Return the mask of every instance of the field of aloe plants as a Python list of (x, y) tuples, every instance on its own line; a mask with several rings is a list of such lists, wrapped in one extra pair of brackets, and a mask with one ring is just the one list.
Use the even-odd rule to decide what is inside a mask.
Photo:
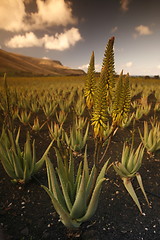
[(51, 239), (98, 239), (125, 239), (134, 240), (143, 239), (147, 240), (151, 239), (158, 240), (160, 235), (160, 191), (159, 187), (160, 177), (160, 88), (159, 79), (152, 79), (134, 78), (122, 73), (115, 77), (114, 64), (114, 54), (113, 50), (114, 38), (110, 38), (105, 50), (100, 77), (96, 76), (94, 66), (94, 52), (92, 53), (87, 75), (82, 77), (75, 77), (19, 78), (11, 79), (6, 76), (0, 79), (0, 208), (0, 239), (24, 240)]

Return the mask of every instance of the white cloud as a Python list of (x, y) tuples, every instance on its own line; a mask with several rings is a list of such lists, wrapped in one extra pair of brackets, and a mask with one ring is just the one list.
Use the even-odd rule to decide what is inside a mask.
[[(88, 68), (89, 64), (85, 64), (83, 65), (78, 67), (78, 69), (81, 69), (85, 71), (86, 73), (88, 70)], [(95, 68), (96, 72), (100, 72), (101, 70), (101, 65), (99, 64), (95, 64)]]
[(54, 25), (61, 25), (65, 26), (68, 24), (74, 24), (76, 23), (76, 19), (72, 17), (72, 11), (69, 4), (68, 4), (63, 0), (46, 0), (45, 2), (42, 0), (37, 0), (37, 9), (38, 9), (37, 13), (32, 13), (31, 15), (31, 19), (34, 23), (33, 27), (39, 27), (45, 24), (49, 26)]
[(28, 32), (30, 33), (27, 33), (23, 35), (16, 35), (7, 42), (6, 43), (5, 45), (8, 47), (13, 48), (21, 48), (28, 47), (41, 46), (43, 45), (43, 41), (42, 39), (38, 39), (36, 35), (32, 32)]
[(77, 42), (81, 40), (82, 38), (77, 28), (72, 28), (67, 31), (67, 30), (62, 33), (58, 34), (58, 33), (54, 36), (50, 36), (46, 34), (44, 37), (40, 38), (39, 38), (32, 32), (27, 33), (23, 35), (16, 35), (7, 42), (6, 41), (6, 46), (12, 48), (13, 48), (34, 47), (36, 47), (34, 46), (40, 47), (44, 46), (44, 48), (49, 49), (62, 51), (69, 48), (70, 47), (75, 45), (76, 43)]
[(44, 56), (42, 59), (46, 60), (50, 60), (50, 58)]
[(78, 69), (81, 69), (85, 71), (86, 72), (87, 72), (89, 64), (85, 64), (83, 65), (78, 67)]
[(133, 66), (133, 62), (130, 61), (126, 63), (125, 66), (125, 67), (129, 68)]
[(121, 10), (125, 12), (129, 10), (129, 6), (130, 0), (120, 0)]
[(1, 0), (0, 7), (0, 29), (3, 29), (9, 31), (18, 31), (22, 29), (23, 29), (24, 25), (24, 19), (26, 16), (25, 10), (25, 6), (22, 0)]
[(151, 35), (153, 33), (148, 26), (142, 25), (138, 25), (140, 26), (135, 27), (135, 31), (136, 31), (138, 35), (142, 36), (143, 35)]
[(47, 1), (40, 0), (36, 0), (37, 8), (37, 12), (33, 13), (27, 13), (25, 7), (25, 3), (29, 3), (31, 1), (29, 0), (1, 0), (0, 7), (0, 29), (2, 29), (13, 32), (17, 31), (30, 31), (34, 29), (44, 29), (44, 27), (47, 27), (56, 25), (60, 25), (65, 26), (69, 24), (74, 24), (78, 21), (72, 16), (72, 12), (71, 5), (63, 0), (45, 0)]
[(45, 35), (43, 39), (44, 39), (44, 45), (46, 49), (51, 49), (63, 51), (63, 50), (75, 45), (77, 41), (78, 41), (82, 39), (78, 29), (76, 28), (71, 28), (70, 30), (63, 32), (65, 33), (58, 34), (58, 32), (55, 36), (51, 36)]

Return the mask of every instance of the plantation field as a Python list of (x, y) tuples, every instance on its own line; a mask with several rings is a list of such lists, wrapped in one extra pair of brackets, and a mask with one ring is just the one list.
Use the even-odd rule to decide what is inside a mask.
[[(125, 188), (121, 178), (114, 169), (113, 166), (116, 161), (121, 162), (122, 152), (125, 141), (130, 145), (133, 141), (133, 148), (136, 150), (141, 142), (144, 132), (144, 122), (148, 123), (149, 131), (155, 127), (160, 130), (160, 79), (130, 78), (131, 105), (128, 119), (120, 125), (111, 139), (107, 153), (105, 157), (106, 162), (110, 157), (109, 164), (113, 164), (105, 174), (106, 179), (103, 184), (98, 206), (96, 212), (89, 220), (84, 222), (78, 229), (69, 229), (65, 227), (59, 219), (58, 215), (54, 208), (50, 198), (42, 186), (48, 187), (47, 173), (45, 162), (39, 170), (28, 179), (26, 174), (23, 179), (17, 178), (13, 180), (5, 171), (2, 162), (3, 155), (2, 148), (6, 140), (3, 130), (9, 130), (14, 132), (14, 136), (18, 136), (18, 129), (20, 129), (18, 141), (22, 156), (26, 150), (25, 149), (28, 133), (31, 144), (30, 148), (35, 147), (36, 157), (36, 162), (42, 157), (48, 146), (52, 143), (47, 154), (55, 169), (58, 164), (54, 147), (60, 150), (63, 157), (69, 159), (71, 151), (72, 152), (76, 171), (80, 162), (84, 162), (85, 148), (87, 144), (87, 155), (89, 170), (93, 167), (93, 163), (95, 148), (95, 143), (91, 115), (91, 111), (87, 108), (84, 95), (85, 80), (86, 76), (68, 77), (15, 78), (7, 78), (7, 84), (6, 86), (3, 78), (0, 79), (0, 126), (1, 130), (0, 151), (0, 239), (17, 240), (37, 240), (44, 239), (49, 240), (53, 239), (58, 240), (70, 239), (99, 240), (151, 240), (158, 240), (160, 235), (160, 189), (159, 185), (160, 179), (160, 147), (152, 151), (145, 146), (142, 164), (139, 170), (150, 205), (148, 205), (135, 177), (131, 181), (139, 200), (143, 213), (142, 215), (138, 208)], [(102, 146), (99, 156), (101, 158), (105, 150), (105, 146)], [(160, 146), (160, 131), (156, 136), (159, 140), (156, 146)], [(7, 149), (11, 149), (9, 143)], [(111, 107), (108, 112), (111, 114)], [(33, 143), (35, 139), (35, 146)]]

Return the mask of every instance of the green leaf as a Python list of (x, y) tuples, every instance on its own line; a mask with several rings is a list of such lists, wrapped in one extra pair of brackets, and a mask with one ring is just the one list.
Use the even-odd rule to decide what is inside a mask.
[(77, 228), (79, 227), (81, 223), (77, 223), (77, 221), (71, 219), (70, 215), (69, 214), (57, 200), (48, 188), (42, 185), (42, 186), (46, 192), (47, 192), (51, 199), (54, 207), (57, 213), (59, 214), (60, 218), (60, 219), (64, 225), (68, 228)]
[(55, 140), (52, 140), (45, 152), (41, 158), (38, 162), (36, 162), (34, 170), (34, 173), (38, 172), (42, 167), (44, 163), (45, 159), (45, 158), (47, 155), (54, 141)]
[(123, 179), (123, 183), (126, 189), (132, 198), (133, 200), (136, 204), (140, 212), (142, 213), (142, 210), (138, 199), (133, 187), (131, 182), (129, 178), (123, 178), (122, 181)]
[(71, 216), (71, 218), (76, 219), (81, 217), (85, 214), (86, 210), (86, 191), (85, 176), (85, 172), (83, 171), (82, 177), (79, 189), (76, 195), (76, 198), (74, 203), (70, 214)]
[(89, 220), (94, 214), (97, 209), (99, 198), (100, 193), (102, 184), (106, 179), (104, 178), (102, 178), (96, 185), (95, 187), (90, 201), (85, 214), (82, 218), (77, 219), (78, 222), (83, 222)]

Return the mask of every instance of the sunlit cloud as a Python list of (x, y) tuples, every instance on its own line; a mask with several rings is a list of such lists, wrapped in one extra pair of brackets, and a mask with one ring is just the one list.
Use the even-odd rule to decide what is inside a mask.
[(129, 9), (129, 2), (130, 4), (131, 0), (120, 0), (121, 9), (123, 12), (127, 12)]
[(156, 67), (159, 69), (160, 69), (160, 64)]
[(8, 31), (18, 31), (24, 28), (24, 20), (26, 16), (25, 7), (24, 2), (21, 0), (11, 0), (5, 1), (7, 0), (1, 0), (0, 7), (0, 29), (2, 29)]
[(51, 49), (58, 50), (62, 51), (70, 47), (70, 46), (74, 46), (76, 43), (82, 39), (78, 29), (76, 28), (71, 28), (70, 30), (63, 32), (65, 33), (56, 34), (55, 36), (51, 36), (45, 35), (43, 39), (44, 41), (44, 45), (46, 49)]
[(26, 33), (23, 35), (16, 35), (4, 44), (8, 47), (11, 48), (17, 48), (34, 47), (39, 47), (43, 45), (43, 39), (38, 39), (36, 35), (32, 32), (28, 32), (30, 33)]
[(133, 66), (133, 62), (130, 61), (126, 63), (125, 66), (125, 67), (129, 68)]
[(45, 56), (41, 59), (48, 60), (49, 60), (51, 59)]
[(44, 27), (56, 26), (63, 25), (61, 26), (66, 26), (69, 24), (76, 24), (77, 20), (74, 16), (73, 18), (72, 12), (71, 5), (67, 2), (64, 0), (45, 0), (47, 1), (40, 0), (36, 0), (37, 10), (37, 12), (31, 13), (27, 13), (25, 7), (25, 3), (29, 3), (31, 1), (29, 0), (1, 0), (0, 9), (0, 29), (13, 32), (24, 31), (31, 31), (35, 29), (44, 29)]
[(45, 49), (49, 49), (62, 51), (71, 47), (72, 46), (74, 46), (77, 42), (81, 40), (82, 38), (77, 28), (72, 28), (68, 30), (67, 30), (62, 33), (58, 34), (58, 33), (54, 36), (50, 36), (46, 34), (42, 38), (38, 38), (33, 32), (26, 33), (23, 35), (16, 35), (8, 41), (6, 42), (6, 46), (12, 48), (16, 48), (35, 47), (44, 47)]
[[(85, 71), (86, 73), (88, 70), (88, 68), (89, 64), (85, 64), (83, 65), (78, 67), (78, 69), (81, 69)], [(99, 64), (95, 64), (95, 70), (96, 72), (100, 72), (101, 70), (101, 65)]]
[(140, 26), (135, 27), (135, 32), (136, 30), (135, 38), (136, 36), (137, 35), (141, 36), (146, 35), (151, 35), (153, 33), (148, 26), (142, 25), (138, 25)]

